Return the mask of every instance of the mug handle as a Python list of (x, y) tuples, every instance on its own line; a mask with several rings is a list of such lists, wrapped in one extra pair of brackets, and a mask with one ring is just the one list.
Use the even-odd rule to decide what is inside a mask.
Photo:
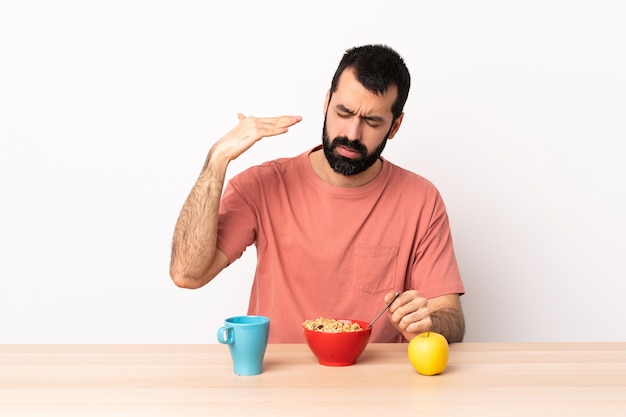
[[(234, 343), (234, 333), (232, 327), (233, 326), (223, 326), (218, 329), (217, 334), (217, 338), (220, 344), (221, 343), (226, 344), (230, 344)], [(226, 337), (224, 336), (226, 333)]]

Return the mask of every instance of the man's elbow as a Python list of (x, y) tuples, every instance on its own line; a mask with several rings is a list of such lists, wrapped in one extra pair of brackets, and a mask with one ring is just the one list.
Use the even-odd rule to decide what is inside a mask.
[(170, 276), (175, 285), (180, 288), (191, 289), (196, 289), (201, 287), (207, 283), (205, 281), (189, 275), (185, 273), (185, 272), (175, 268), (170, 268)]

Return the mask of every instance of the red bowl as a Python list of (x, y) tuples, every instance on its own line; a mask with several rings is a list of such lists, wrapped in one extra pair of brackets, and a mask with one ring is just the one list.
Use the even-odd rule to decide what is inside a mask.
[(367, 329), (368, 322), (358, 320), (342, 319), (337, 319), (346, 322), (352, 323), (357, 322), (363, 330), (351, 332), (331, 333), (311, 330), (304, 328), (304, 335), (307, 343), (310, 349), (317, 359), (320, 364), (328, 366), (345, 366), (355, 364), (367, 345), (371, 334), (371, 329)]

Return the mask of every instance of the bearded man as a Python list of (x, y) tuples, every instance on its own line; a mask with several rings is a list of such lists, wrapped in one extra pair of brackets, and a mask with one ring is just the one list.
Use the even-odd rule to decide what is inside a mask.
[(383, 45), (366, 45), (346, 50), (338, 66), (325, 99), (322, 144), (295, 157), (277, 159), (248, 169), (233, 177), (224, 188), (227, 165), (263, 138), (280, 135), (303, 119), (299, 116), (261, 118), (238, 115), (240, 123), (211, 147), (204, 166), (182, 209), (174, 231), (170, 272), (175, 285), (186, 288), (201, 288), (238, 258), (250, 244), (256, 246), (257, 266), (250, 296), (248, 314), (268, 316), (272, 322), (269, 343), (304, 343), (301, 322), (319, 317), (366, 319), (375, 315), (396, 292), (402, 292), (387, 311), (387, 320), (379, 320), (371, 334), (371, 342), (406, 342), (422, 332), (433, 331), (443, 334), (450, 343), (463, 341), (465, 326), (460, 297), (465, 292), (454, 251), (446, 208), (436, 187), (422, 176), (392, 164), (381, 156), (387, 142), (396, 136), (404, 116), (403, 110), (410, 89), (410, 75), (402, 57), (390, 47)]

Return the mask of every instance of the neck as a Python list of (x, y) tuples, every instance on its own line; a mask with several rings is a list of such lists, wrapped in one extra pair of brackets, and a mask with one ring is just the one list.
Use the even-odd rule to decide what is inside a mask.
[(362, 186), (372, 181), (378, 175), (382, 168), (382, 161), (379, 159), (371, 166), (366, 170), (358, 174), (351, 176), (345, 176), (334, 171), (324, 155), (323, 149), (319, 148), (309, 154), (309, 160), (316, 175), (323, 181), (331, 185), (341, 187), (352, 188)]

